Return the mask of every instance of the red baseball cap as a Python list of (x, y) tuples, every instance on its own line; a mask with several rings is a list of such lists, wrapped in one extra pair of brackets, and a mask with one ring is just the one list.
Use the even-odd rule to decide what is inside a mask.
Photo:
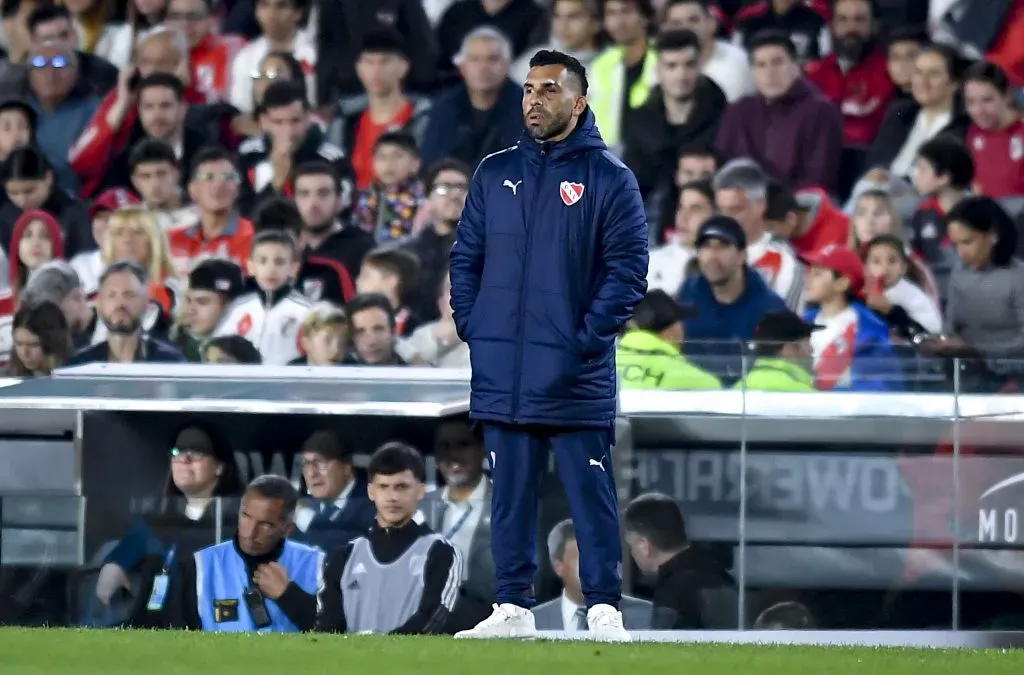
[(141, 201), (133, 193), (126, 189), (122, 188), (110, 188), (101, 193), (93, 202), (88, 212), (91, 219), (100, 211), (114, 211), (122, 207), (140, 205)]
[(830, 270), (849, 280), (851, 289), (856, 294), (860, 294), (865, 282), (864, 268), (860, 257), (853, 251), (848, 248), (834, 244), (831, 244), (810, 254), (802, 256), (802, 260), (809, 266), (825, 268)]

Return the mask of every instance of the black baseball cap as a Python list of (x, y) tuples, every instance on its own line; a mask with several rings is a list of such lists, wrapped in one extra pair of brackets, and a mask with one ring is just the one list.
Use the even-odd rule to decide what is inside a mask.
[(695, 247), (700, 248), (707, 240), (714, 239), (729, 244), (743, 251), (747, 245), (746, 235), (738, 222), (729, 216), (719, 215), (713, 215), (700, 226), (695, 241)]
[(190, 273), (188, 280), (188, 287), (192, 290), (201, 290), (221, 293), (232, 299), (240, 295), (243, 289), (243, 277), (241, 269), (237, 264), (230, 260), (217, 258), (211, 258), (198, 262)]
[(27, 118), (33, 135), (35, 134), (37, 127), (38, 116), (36, 112), (26, 100), (18, 98), (10, 98), (0, 101), (0, 113), (9, 110), (18, 110), (23, 112)]
[(754, 338), (759, 342), (782, 343), (796, 342), (810, 337), (812, 333), (823, 328), (823, 326), (807, 323), (797, 314), (788, 310), (777, 310), (765, 314), (755, 329)]
[(680, 304), (664, 291), (659, 289), (649, 291), (636, 307), (633, 319), (633, 323), (637, 328), (657, 333), (666, 329), (677, 322), (685, 320), (695, 314), (692, 306)]

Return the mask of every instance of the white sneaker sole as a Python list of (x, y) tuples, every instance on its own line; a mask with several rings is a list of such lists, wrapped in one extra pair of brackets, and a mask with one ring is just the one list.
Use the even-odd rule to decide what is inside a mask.
[(518, 640), (529, 641), (536, 640), (539, 636), (535, 633), (528, 633), (504, 635), (485, 635), (470, 633), (467, 630), (454, 634), (454, 639), (481, 640)]

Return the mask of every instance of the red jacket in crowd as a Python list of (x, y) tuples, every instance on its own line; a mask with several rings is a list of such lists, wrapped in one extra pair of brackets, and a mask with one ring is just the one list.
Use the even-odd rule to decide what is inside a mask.
[(839, 108), (843, 116), (843, 132), (845, 144), (852, 146), (867, 146), (873, 142), (884, 119), (888, 105), (895, 93), (895, 87), (888, 74), (886, 51), (879, 46), (849, 71), (844, 73), (839, 64), (837, 55), (833, 53), (822, 59), (809, 63), (806, 67), (807, 78), (830, 100)]
[(849, 245), (850, 218), (832, 202), (827, 193), (819, 188), (808, 188), (797, 193), (796, 198), (801, 207), (806, 208), (812, 220), (810, 227), (801, 235), (792, 239), (790, 243), (800, 256), (807, 256), (830, 245), (845, 247)]
[(207, 102), (227, 101), (230, 87), (230, 73), (235, 56), (245, 43), (243, 38), (231, 35), (215, 35), (211, 34), (202, 40), (190, 53), (192, 85)]
[(975, 169), (974, 180), (977, 192), (993, 198), (1024, 195), (1024, 122), (1019, 118), (1006, 127), (998, 130), (984, 130), (973, 124), (969, 128), (967, 136), (967, 145), (974, 160)]

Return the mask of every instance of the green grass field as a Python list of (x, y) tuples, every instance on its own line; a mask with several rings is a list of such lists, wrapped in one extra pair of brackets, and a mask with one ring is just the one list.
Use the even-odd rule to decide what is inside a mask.
[(528, 675), (670, 675), (863, 675), (868, 672), (889, 675), (1020, 675), (1024, 666), (1024, 650), (934, 650), (647, 644), (603, 645), (581, 642), (472, 642), (441, 638), (399, 638), (364, 636), (294, 635), (239, 635), (167, 632), (66, 630), (62, 629), (1, 629), (0, 634), (0, 672), (4, 675), (197, 675), (435, 675), (493, 675), (522, 672)]

